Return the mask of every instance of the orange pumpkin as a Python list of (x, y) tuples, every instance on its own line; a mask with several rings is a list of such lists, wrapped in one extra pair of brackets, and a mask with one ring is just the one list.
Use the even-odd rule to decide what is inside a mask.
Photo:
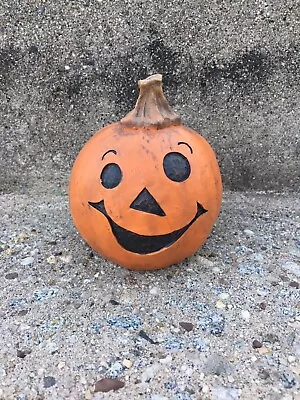
[(158, 74), (139, 81), (140, 93), (135, 108), (119, 122), (110, 125), (98, 131), (85, 145), (80, 152), (74, 164), (71, 175), (69, 191), (70, 209), (75, 225), (82, 236), (91, 247), (105, 257), (129, 269), (149, 270), (162, 268), (181, 261), (195, 252), (205, 241), (210, 233), (220, 211), (222, 192), (222, 183), (217, 161), (212, 149), (206, 140), (194, 131), (182, 125), (178, 116), (174, 114), (162, 92), (162, 76)]

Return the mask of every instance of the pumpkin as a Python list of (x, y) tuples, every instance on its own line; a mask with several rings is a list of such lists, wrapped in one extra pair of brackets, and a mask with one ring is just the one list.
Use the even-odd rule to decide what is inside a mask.
[(82, 236), (91, 247), (106, 258), (129, 269), (146, 270), (160, 269), (179, 262), (193, 254), (206, 240), (211, 231), (220, 211), (222, 192), (222, 184), (219, 168), (214, 152), (206, 140), (195, 131), (182, 125), (179, 116), (172, 111), (162, 91), (162, 75), (156, 74), (138, 82), (140, 92), (135, 108), (121, 120), (99, 130), (84, 146), (75, 160), (70, 177), (69, 196), (70, 209), (75, 225)]

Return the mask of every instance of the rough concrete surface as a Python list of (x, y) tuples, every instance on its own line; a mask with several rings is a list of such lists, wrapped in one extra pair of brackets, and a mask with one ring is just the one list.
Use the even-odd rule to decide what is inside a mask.
[[(1, 197), (1, 264), (3, 269), (1, 283), (0, 398), (7, 400), (53, 399), (57, 400), (102, 399), (197, 400), (243, 400), (253, 399), (276, 400), (299, 400), (300, 374), (300, 226), (299, 219), (300, 201), (298, 196), (278, 194), (226, 193), (221, 214), (215, 228), (207, 242), (195, 256), (179, 265), (164, 270), (151, 272), (131, 272), (104, 260), (93, 252), (80, 238), (74, 228), (68, 211), (67, 196), (58, 189), (51, 194), (13, 195), (8, 194)], [(103, 378), (112, 378), (124, 383), (124, 387), (107, 393), (95, 392)]]
[(237, 1), (207, 0), (199, 2), (192, 0), (156, 1), (67, 0), (62, 2), (35, 0), (0, 0), (0, 79), (1, 191), (8, 192), (21, 187), (25, 190), (42, 178), (45, 182), (60, 181), (66, 177), (77, 153), (87, 139), (99, 128), (120, 118), (132, 108), (137, 96), (137, 80), (153, 73), (162, 73), (168, 98), (185, 123), (203, 134), (213, 146), (217, 153), (227, 189), (299, 189), (299, 148), (300, 95), (299, 84), (300, 58), (299, 35), (300, 2), (293, 0), (268, 2), (259, 0)]

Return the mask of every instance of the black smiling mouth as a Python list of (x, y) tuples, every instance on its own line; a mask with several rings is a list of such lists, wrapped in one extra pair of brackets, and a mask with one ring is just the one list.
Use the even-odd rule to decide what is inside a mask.
[(107, 213), (104, 203), (104, 199), (102, 201), (94, 203), (89, 201), (88, 204), (103, 214), (107, 219), (110, 224), (113, 233), (117, 241), (125, 250), (139, 254), (148, 254), (156, 252), (164, 248), (169, 247), (177, 241), (198, 218), (198, 217), (207, 212), (207, 210), (197, 201), (197, 212), (193, 219), (186, 225), (184, 227), (167, 234), (151, 236), (142, 235), (126, 230), (113, 221), (111, 217)]

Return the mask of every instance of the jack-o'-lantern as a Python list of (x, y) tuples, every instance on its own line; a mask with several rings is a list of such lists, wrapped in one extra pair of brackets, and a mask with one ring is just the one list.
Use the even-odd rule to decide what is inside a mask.
[(75, 225), (82, 236), (93, 249), (105, 257), (129, 269), (146, 270), (159, 269), (181, 261), (192, 254), (204, 243), (212, 229), (220, 210), (222, 193), (222, 184), (218, 164), (212, 148), (204, 138), (194, 131), (182, 125), (180, 119), (171, 109), (162, 91), (162, 76), (158, 74), (139, 81), (139, 95), (135, 108), (119, 122), (110, 125), (98, 131), (83, 147), (74, 163), (71, 175), (69, 191), (70, 209)]

